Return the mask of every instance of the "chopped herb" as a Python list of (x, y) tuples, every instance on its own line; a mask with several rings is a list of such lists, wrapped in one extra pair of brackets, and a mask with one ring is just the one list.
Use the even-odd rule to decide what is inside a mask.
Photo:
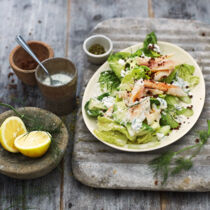
[(89, 48), (89, 52), (96, 55), (104, 54), (105, 52), (105, 50), (103, 46), (99, 44), (95, 44), (93, 45)]
[[(187, 171), (188, 170), (193, 167), (193, 162), (192, 160), (200, 151), (207, 141), (209, 136), (210, 136), (210, 120), (207, 120), (208, 125), (208, 129), (207, 130), (199, 131), (199, 141), (194, 145), (188, 146), (181, 149), (177, 151), (169, 151), (163, 154), (149, 162), (150, 167), (153, 171), (155, 177), (160, 176), (162, 180), (162, 184), (166, 184), (169, 175), (174, 175), (179, 173), (183, 170)], [(180, 156), (180, 154), (189, 150), (193, 150), (192, 154), (188, 157)]]

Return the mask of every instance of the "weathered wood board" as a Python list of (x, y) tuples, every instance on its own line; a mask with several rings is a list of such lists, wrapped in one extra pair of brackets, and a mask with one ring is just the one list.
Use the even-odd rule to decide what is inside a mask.
[[(126, 19), (113, 19), (105, 21), (97, 25), (93, 31), (94, 34), (100, 33), (108, 36), (113, 42), (115, 51), (121, 50), (127, 47), (142, 41), (147, 33), (152, 31), (156, 32), (159, 40), (166, 41), (176, 44), (188, 51), (197, 61), (201, 68), (205, 77), (207, 95), (204, 109), (200, 118), (194, 127), (185, 137), (168, 147), (151, 152), (143, 153), (128, 153), (115, 150), (106, 146), (93, 137), (87, 129), (83, 121), (80, 109), (78, 113), (78, 119), (76, 125), (76, 132), (73, 156), (73, 172), (75, 177), (84, 184), (94, 187), (104, 188), (123, 189), (161, 190), (178, 191), (210, 191), (210, 175), (209, 152), (210, 146), (209, 142), (195, 160), (195, 166), (190, 171), (181, 173), (179, 176), (175, 176), (170, 178), (167, 185), (161, 186), (159, 180), (157, 185), (152, 173), (147, 164), (151, 160), (158, 155), (167, 150), (175, 150), (184, 146), (195, 144), (195, 131), (204, 129), (206, 125), (206, 119), (210, 117), (209, 108), (210, 100), (207, 98), (210, 93), (208, 89), (210, 85), (209, 79), (210, 47), (210, 27), (209, 25), (193, 21), (161, 19), (140, 19), (128, 18)], [(84, 73), (83, 92), (88, 81), (96, 69), (92, 65), (88, 65)]]

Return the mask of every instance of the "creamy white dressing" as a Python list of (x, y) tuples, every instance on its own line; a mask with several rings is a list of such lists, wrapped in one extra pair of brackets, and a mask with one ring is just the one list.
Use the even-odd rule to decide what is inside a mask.
[(164, 134), (162, 133), (156, 133), (157, 138), (160, 140), (164, 137)]
[(142, 52), (142, 55), (140, 57), (142, 58), (151, 59), (151, 57), (149, 57), (144, 54), (144, 52)]
[(151, 47), (153, 51), (157, 52), (158, 53), (162, 52), (160, 51), (160, 47), (156, 44), (150, 44), (152, 43), (148, 44), (148, 48), (150, 48)]
[(147, 97), (142, 99), (138, 102), (140, 103), (142, 108), (142, 112), (133, 119), (132, 118), (131, 125), (131, 126), (134, 131), (138, 131), (142, 126), (143, 121), (146, 119), (146, 116), (150, 109), (150, 101), (149, 97)]
[(188, 94), (189, 96), (193, 96), (192, 92), (189, 91)]
[[(57, 86), (64, 85), (71, 81), (72, 79), (73, 78), (69, 75), (61, 73), (59, 73), (51, 75), (52, 80), (55, 80), (60, 81), (58, 83), (53, 85), (53, 86)], [(42, 79), (42, 83), (46, 85), (51, 85), (50, 79), (51, 78), (47, 77), (43, 80)]]
[(153, 50), (159, 53), (161, 53), (160, 48), (157, 44), (154, 44), (154, 49)]
[[(181, 78), (177, 76), (176, 78), (177, 80), (172, 82), (173, 85), (178, 86), (183, 89), (184, 92), (188, 92), (189, 91), (189, 83), (186, 81), (185, 81)], [(188, 88), (186, 88), (187, 86)]]
[(167, 102), (163, 99), (158, 97), (157, 99), (160, 103), (160, 109), (166, 109), (167, 107)]
[(124, 77), (125, 77), (126, 73), (126, 71), (125, 70), (121, 70), (121, 76)]
[(141, 130), (142, 124), (142, 123), (145, 119), (145, 115), (143, 111), (138, 117), (139, 118), (135, 118), (132, 122), (131, 126), (133, 130), (138, 131), (140, 128)]
[(177, 104), (174, 105), (177, 110), (182, 110), (183, 107)]
[(125, 61), (123, 59), (119, 59), (118, 62), (120, 65), (125, 65)]
[(136, 82), (136, 86), (137, 85), (139, 86), (144, 85), (144, 80), (142, 78), (140, 79)]
[(109, 97), (105, 97), (102, 99), (102, 103), (108, 108), (110, 107), (114, 104), (115, 100), (114, 97), (108, 96)]
[(182, 122), (184, 118), (183, 119), (183, 115), (177, 115), (175, 118), (175, 120), (179, 123), (181, 123)]

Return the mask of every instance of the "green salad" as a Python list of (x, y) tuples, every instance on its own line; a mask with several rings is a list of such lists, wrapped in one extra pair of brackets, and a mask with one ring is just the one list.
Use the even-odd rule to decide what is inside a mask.
[(173, 59), (173, 55), (163, 55), (157, 43), (156, 34), (153, 32), (146, 36), (142, 48), (133, 53), (125, 52), (120, 52), (110, 55), (108, 62), (110, 68), (101, 73), (98, 81), (102, 94), (97, 97), (91, 98), (85, 105), (85, 111), (89, 117), (96, 118), (97, 122), (97, 129), (94, 130), (95, 135), (100, 139), (106, 142), (119, 146), (129, 148), (138, 148), (140, 145), (151, 142), (157, 144), (165, 138), (174, 129), (179, 129), (183, 118), (189, 117), (193, 115), (193, 108), (191, 104), (192, 95), (191, 91), (199, 82), (199, 77), (194, 76), (195, 67), (187, 64), (176, 65)]

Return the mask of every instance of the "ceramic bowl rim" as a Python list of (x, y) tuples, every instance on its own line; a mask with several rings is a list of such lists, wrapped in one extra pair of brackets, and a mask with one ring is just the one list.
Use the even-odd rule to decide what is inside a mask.
[[(108, 56), (111, 52), (113, 48), (113, 44), (111, 40), (111, 39), (104, 35), (100, 34), (95, 34), (97, 35), (93, 35), (89, 37), (84, 41), (83, 45), (83, 49), (85, 53), (89, 56), (93, 58), (102, 58)], [(109, 42), (110, 47), (109, 48), (107, 51), (108, 52), (102, 53), (104, 54), (97, 55), (90, 53), (87, 49), (87, 44), (91, 39), (95, 40), (94, 39), (98, 38), (98, 37), (103, 39)]]

